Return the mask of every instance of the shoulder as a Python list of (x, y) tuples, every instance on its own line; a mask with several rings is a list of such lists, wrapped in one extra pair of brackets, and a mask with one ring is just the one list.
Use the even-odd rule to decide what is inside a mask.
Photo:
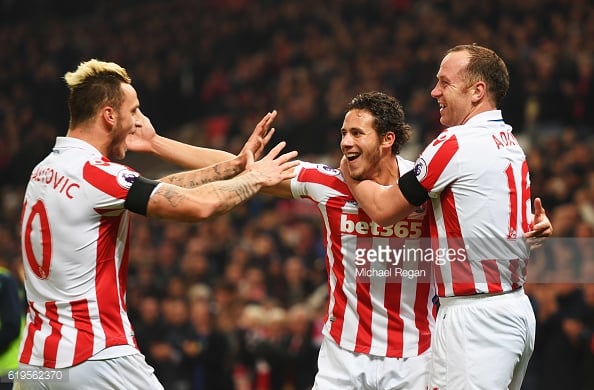
[(297, 181), (324, 182), (338, 178), (342, 181), (342, 175), (339, 169), (330, 166), (322, 163), (318, 163), (300, 162), (300, 163), (297, 169)]
[(119, 198), (124, 196), (123, 194), (128, 191), (136, 180), (140, 175), (137, 171), (125, 165), (119, 163), (115, 163), (107, 160), (88, 160), (83, 169), (83, 177), (84, 181), (93, 187), (103, 192), (110, 194)]
[(396, 157), (398, 165), (400, 177), (401, 177), (406, 173), (413, 169), (415, 165), (415, 162), (408, 160), (404, 158), (399, 155), (396, 156)]

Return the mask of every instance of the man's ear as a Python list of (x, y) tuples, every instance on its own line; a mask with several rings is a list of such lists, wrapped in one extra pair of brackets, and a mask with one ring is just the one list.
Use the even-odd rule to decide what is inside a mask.
[(484, 99), (485, 99), (487, 91), (487, 87), (484, 81), (477, 81), (471, 88), (472, 98), (472, 102), (474, 103), (479, 102)]
[(110, 125), (112, 126), (114, 125), (117, 118), (117, 114), (115, 110), (111, 107), (107, 106), (102, 109), (102, 116), (105, 121)]
[(387, 131), (383, 136), (382, 142), (381, 143), (383, 147), (384, 145), (390, 148), (391, 148), (393, 144), (395, 141), (395, 133), (392, 131)]

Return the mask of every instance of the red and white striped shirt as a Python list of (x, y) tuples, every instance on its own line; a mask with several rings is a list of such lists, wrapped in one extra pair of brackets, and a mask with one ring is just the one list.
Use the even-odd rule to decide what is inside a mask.
[(428, 191), (433, 208), (429, 214), (431, 236), (434, 240), (435, 250), (448, 251), (450, 257), (436, 265), (437, 294), (442, 297), (511, 291), (522, 286), (525, 280), (529, 249), (523, 235), (528, 230), (531, 219), (530, 180), (525, 154), (512, 133), (511, 127), (504, 123), (499, 109), (474, 116), (466, 124), (446, 129), (422, 152), (415, 165), (415, 173), (420, 183)]
[(124, 208), (124, 201), (133, 180), (138, 174), (126, 166), (110, 162), (88, 143), (71, 137), (58, 137), (53, 152), (33, 169), (25, 194), (22, 216), (22, 251), (25, 275), (25, 285), (29, 307), (26, 326), (21, 345), (20, 362), (52, 368), (69, 367), (85, 361), (108, 347), (126, 345), (136, 348), (131, 325), (126, 312), (125, 295), (127, 279), (129, 214)]
[[(322, 216), (328, 278), (329, 304), (323, 334), (331, 338), (341, 347), (350, 351), (385, 357), (410, 357), (419, 355), (430, 347), (431, 332), (434, 322), (434, 306), (432, 302), (435, 292), (431, 280), (431, 266), (429, 262), (417, 261), (406, 261), (401, 256), (396, 264), (397, 253), (403, 254), (407, 247), (416, 248), (427, 227), (423, 223), (426, 210), (422, 207), (406, 219), (392, 226), (382, 227), (372, 222), (353, 198), (339, 170), (323, 165), (302, 162), (297, 169), (297, 174), (291, 183), (293, 197), (308, 199), (316, 203)], [(414, 164), (398, 157), (400, 172), (405, 174)]]

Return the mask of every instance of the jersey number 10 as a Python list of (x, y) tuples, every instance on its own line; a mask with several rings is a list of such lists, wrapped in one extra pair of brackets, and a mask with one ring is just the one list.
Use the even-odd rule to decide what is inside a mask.
[[(43, 202), (39, 200), (31, 208), (30, 214), (25, 220), (25, 215), (27, 208), (27, 202), (24, 203), (21, 218), (23, 228), (22, 235), (22, 244), (24, 248), (28, 263), (33, 273), (41, 279), (45, 279), (49, 278), (52, 249), (52, 240), (47, 213)], [(39, 219), (39, 232), (41, 244), (41, 262), (37, 260), (32, 244), (33, 224), (36, 217)]]

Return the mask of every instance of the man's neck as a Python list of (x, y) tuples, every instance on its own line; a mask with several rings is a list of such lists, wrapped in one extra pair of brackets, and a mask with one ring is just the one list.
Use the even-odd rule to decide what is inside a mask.
[(379, 162), (379, 166), (377, 171), (377, 175), (372, 179), (377, 183), (383, 185), (391, 185), (395, 184), (398, 180), (399, 176), (399, 168), (397, 158), (395, 155), (390, 155)]

